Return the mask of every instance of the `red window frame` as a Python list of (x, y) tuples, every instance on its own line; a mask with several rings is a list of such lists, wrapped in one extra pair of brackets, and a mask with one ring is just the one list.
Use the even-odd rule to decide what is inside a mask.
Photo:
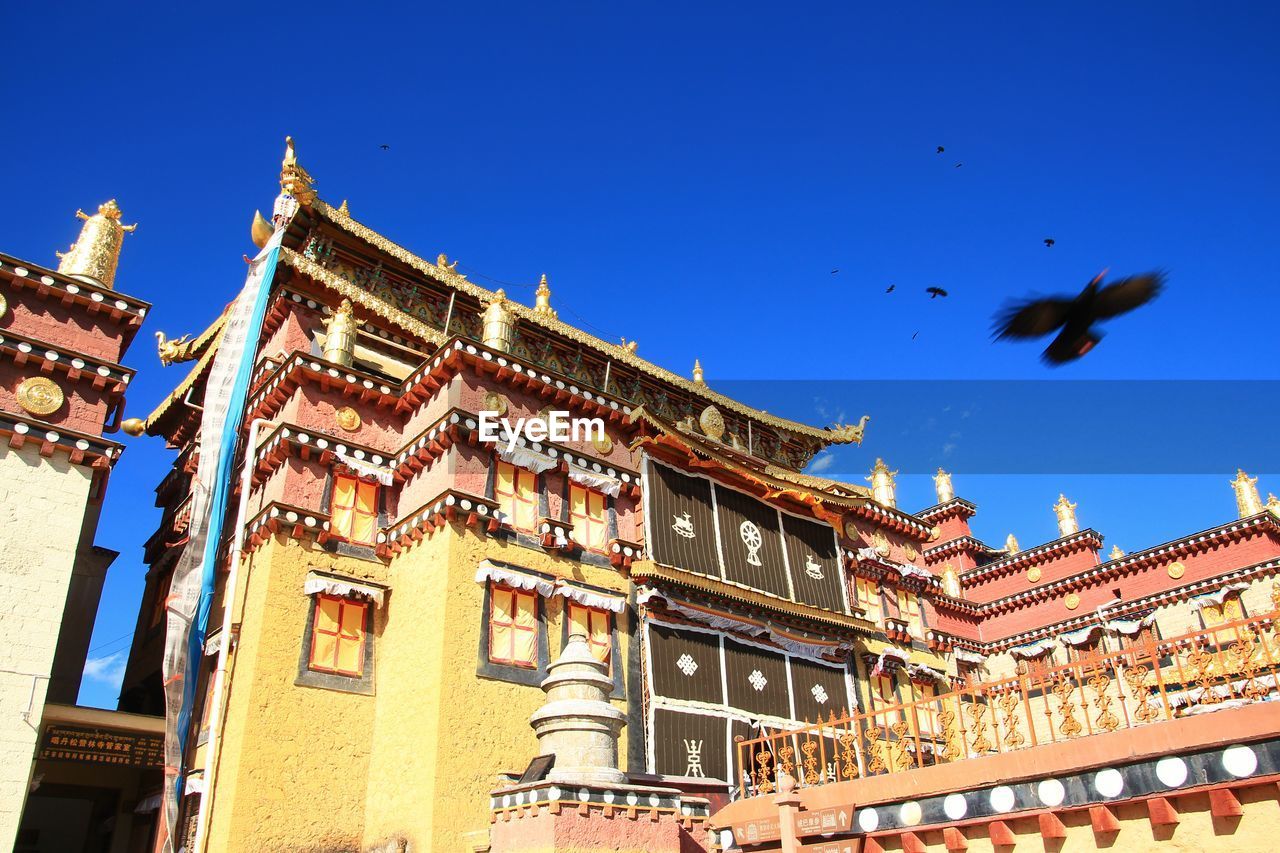
[[(539, 515), (537, 475), (531, 471), (498, 459), (494, 487), (495, 498), (507, 521), (513, 528), (528, 531), (536, 530)], [(502, 489), (504, 471), (510, 471), (511, 490)], [(521, 518), (527, 514), (529, 521), (522, 523)]]
[[(372, 545), (376, 542), (377, 529), (378, 485), (352, 475), (335, 473), (331, 511), (331, 533), (355, 544)], [(350, 484), (350, 503), (344, 503), (342, 499)], [(344, 514), (348, 521), (344, 526), (339, 520)], [(362, 504), (373, 508), (369, 510), (360, 509)], [(359, 534), (367, 530), (367, 538)]]
[[(311, 640), (308, 658), (308, 669), (314, 671), (356, 677), (364, 676), (365, 660), (365, 640), (367, 631), (368, 603), (339, 596), (321, 594), (315, 595)], [(324, 603), (335, 603), (339, 606), (335, 630), (327, 630), (322, 621), (322, 610)], [(355, 669), (343, 669), (340, 665), (344, 644), (356, 643), (357, 663)], [(330, 636), (335, 637), (331, 659), (323, 661), (317, 660), (318, 646), (317, 637)], [(353, 610), (358, 611), (358, 631), (353, 635), (343, 632), (343, 626), (348, 624), (347, 613)]]
[[(607, 549), (608, 526), (608, 500), (604, 493), (590, 489), (576, 483), (570, 483), (569, 506), (574, 541), (588, 550), (602, 553)], [(591, 504), (594, 498), (599, 500), (600, 514), (597, 518), (591, 514)], [(580, 512), (576, 509), (579, 499), (586, 512)]]
[[(587, 627), (587, 641), (595, 658), (609, 666), (608, 672), (612, 675), (612, 652), (613, 614), (607, 610), (570, 602), (569, 611), (570, 628), (579, 623), (579, 616), (584, 616)], [(596, 627), (603, 624), (603, 634), (597, 632)]]
[[(488, 655), (491, 663), (533, 669), (538, 667), (538, 597), (534, 592), (517, 589), (494, 583), (490, 585), (489, 641)], [(531, 652), (529, 660), (516, 657), (517, 636), (521, 633), (532, 634)], [(530, 626), (520, 626), (517, 616), (521, 602), (529, 602), (533, 619)], [(511, 614), (510, 619), (502, 619), (496, 604), (499, 596), (509, 596), (511, 605), (506, 611)], [(505, 649), (498, 648), (503, 644), (496, 639), (500, 629), (510, 629), (510, 637)]]

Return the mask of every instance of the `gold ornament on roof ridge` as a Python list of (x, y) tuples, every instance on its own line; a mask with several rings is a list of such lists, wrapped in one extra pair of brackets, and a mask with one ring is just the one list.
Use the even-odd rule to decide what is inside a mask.
[(698, 423), (703, 433), (708, 437), (718, 442), (725, 433), (725, 423), (722, 415), (714, 405), (708, 405), (700, 414)]
[(254, 216), (251, 225), (251, 239), (255, 246), (260, 249), (264, 248), (274, 232), (274, 227), (271, 222), (264, 217), (259, 210), (255, 210)]
[(952, 481), (952, 477), (950, 473), (939, 467), (934, 477), (935, 488), (937, 499), (939, 504), (947, 503), (955, 498), (955, 493)]
[(882, 458), (877, 458), (871, 475), (866, 478), (872, 485), (873, 499), (878, 503), (891, 508), (896, 507), (896, 488), (894, 478), (898, 472), (890, 470)]
[(700, 385), (705, 385), (704, 371), (700, 363), (700, 359), (695, 359), (695, 363), (692, 374), (693, 380), (696, 383)]
[(155, 336), (157, 340), (157, 353), (162, 366), (166, 367), (179, 362), (190, 360), (189, 352), (192, 335), (188, 334), (176, 339), (167, 339), (163, 331), (156, 331)]
[(556, 311), (550, 305), (551, 292), (545, 272), (541, 277), (539, 284), (535, 293), (535, 305), (533, 309), (535, 313), (553, 318), (558, 316)]
[(1056, 515), (1060, 536), (1064, 537), (1079, 532), (1079, 527), (1075, 512), (1078, 504), (1069, 502), (1066, 498), (1064, 493), (1060, 493), (1060, 498), (1052, 507)]
[(483, 342), (486, 347), (505, 352), (510, 351), (514, 337), (514, 316), (508, 306), (505, 291), (499, 288), (488, 306), (481, 314), (483, 321)]
[(54, 381), (42, 376), (24, 378), (16, 390), (16, 397), (20, 406), (29, 413), (42, 416), (52, 414), (62, 407), (65, 400), (64, 392)]
[(1117, 545), (1113, 545), (1112, 549), (1109, 555), (1109, 559), (1114, 560), (1122, 559), (1126, 556), (1125, 552)]
[(1266, 508), (1275, 516), (1280, 517), (1280, 499), (1273, 493), (1269, 493)]
[(457, 270), (458, 260), (449, 261), (446, 253), (440, 252), (437, 257), (436, 266), (442, 271), (463, 277)]
[(66, 253), (55, 253), (59, 259), (58, 272), (86, 282), (110, 289), (113, 285), (125, 233), (131, 233), (136, 230), (138, 224), (122, 225), (120, 221), (122, 214), (115, 200), (111, 199), (98, 207), (98, 211), (91, 216), (78, 209), (75, 215), (84, 222), (79, 236)]
[(350, 216), (350, 212), (347, 199), (343, 199), (338, 209), (340, 213), (349, 217)]
[(304, 206), (310, 206), (316, 199), (312, 176), (298, 163), (292, 137), (286, 136), (286, 150), (282, 162), (280, 177), (281, 191), (291, 196)]
[(1017, 538), (1011, 533), (1006, 537), (1005, 549), (1004, 549), (1007, 554), (1012, 555), (1019, 553), (1021, 551)]
[(1243, 518), (1261, 513), (1264, 508), (1257, 487), (1257, 477), (1250, 477), (1242, 469), (1238, 469), (1236, 477), (1231, 483), (1235, 493), (1239, 517)]

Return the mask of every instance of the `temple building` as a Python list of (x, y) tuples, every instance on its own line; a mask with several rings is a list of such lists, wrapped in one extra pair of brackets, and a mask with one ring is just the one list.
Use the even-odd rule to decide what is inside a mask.
[(0, 532), (0, 747), (0, 849), (24, 851), (104, 850), (142, 849), (154, 831), (149, 815), (136, 813), (137, 791), (148, 773), (158, 778), (161, 720), (76, 706), (104, 576), (117, 554), (94, 543), (109, 478), (123, 448), (110, 434), (117, 432), (132, 371), (120, 363), (151, 306), (114, 289), (121, 244), (134, 225), (123, 225), (117, 203), (108, 200), (91, 215), (79, 212), (82, 233), (53, 269), (0, 252)]
[[(802, 473), (819, 450), (862, 441), (868, 423), (816, 427), (775, 417), (717, 393), (698, 362), (689, 379), (645, 361), (635, 343), (604, 341), (559, 320), (545, 275), (530, 307), (470, 282), (445, 255), (425, 261), (321, 199), (289, 143), (272, 219), (255, 214), (250, 235), (260, 248), (282, 239), (260, 335), (247, 349), (253, 364), (232, 495), (207, 638), (198, 667), (175, 845), (189, 850), (518, 850), (509, 822), (568, 810), (579, 822), (644, 817), (682, 836), (675, 849), (787, 849), (778, 790), (800, 803), (800, 835), (896, 849), (956, 849), (941, 830), (954, 811), (924, 811), (911, 828), (942, 815), (935, 835), (900, 829), (896, 818), (857, 819), (851, 805), (913, 789), (910, 783), (840, 801), (842, 789), (881, 776), (921, 774), (1129, 728), (1177, 726), (1203, 706), (1243, 715), (1274, 694), (1277, 649), (1232, 671), (1207, 669), (1221, 631), (1256, 632), (1254, 649), (1272, 648), (1273, 577), (1280, 566), (1280, 508), (1264, 506), (1244, 472), (1237, 477), (1238, 519), (1144, 551), (1101, 557), (1102, 535), (1077, 523), (1077, 507), (1063, 496), (1055, 506), (1061, 538), (1026, 548), (986, 546), (968, 528), (975, 509), (939, 471), (937, 505), (913, 513), (897, 507), (893, 469), (877, 459), (866, 487)], [(163, 636), (170, 583), (187, 542), (209, 374), (231, 322), (231, 308), (201, 331), (160, 342), (164, 364), (188, 363), (185, 376), (149, 416), (125, 421), (126, 432), (161, 437), (176, 452), (172, 470), (155, 488), (162, 524), (146, 545), (147, 585), (123, 688), (120, 711), (148, 714), (164, 711)], [(615, 774), (555, 748), (551, 768), (533, 763), (558, 696), (556, 667), (596, 689), (594, 735), (620, 727)], [(494, 417), (552, 422), (559, 412), (597, 427), (570, 435), (487, 432)], [(939, 775), (937, 805), (983, 778)], [(1257, 747), (1258, 775), (1278, 772), (1270, 752)], [(1074, 701), (1075, 727), (1050, 716)], [(1095, 767), (1087, 749), (1063, 760)], [(1011, 817), (997, 832), (1022, 833)]]

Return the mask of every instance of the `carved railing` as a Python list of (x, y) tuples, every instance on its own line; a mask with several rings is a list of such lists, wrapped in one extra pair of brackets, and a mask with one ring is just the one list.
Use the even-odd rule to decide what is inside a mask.
[(1177, 637), (1137, 643), (1123, 650), (1090, 654), (1064, 665), (1031, 674), (968, 686), (947, 694), (829, 719), (790, 730), (767, 731), (759, 738), (737, 740), (736, 769), (740, 797), (777, 791), (779, 772), (791, 776), (799, 787), (815, 786), (1029, 748), (1278, 698), (1277, 673), (1280, 668), (1280, 610), (1263, 616), (1235, 621)]

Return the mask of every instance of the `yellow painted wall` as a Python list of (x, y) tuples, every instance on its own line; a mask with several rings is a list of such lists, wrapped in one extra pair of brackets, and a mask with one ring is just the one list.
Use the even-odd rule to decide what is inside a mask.
[(86, 468), (71, 464), (62, 452), (46, 458), (40, 456), (38, 443), (30, 442), (18, 450), (0, 443), (0, 850), (12, 849), (26, 796), (37, 737), (90, 487), (90, 476)]

